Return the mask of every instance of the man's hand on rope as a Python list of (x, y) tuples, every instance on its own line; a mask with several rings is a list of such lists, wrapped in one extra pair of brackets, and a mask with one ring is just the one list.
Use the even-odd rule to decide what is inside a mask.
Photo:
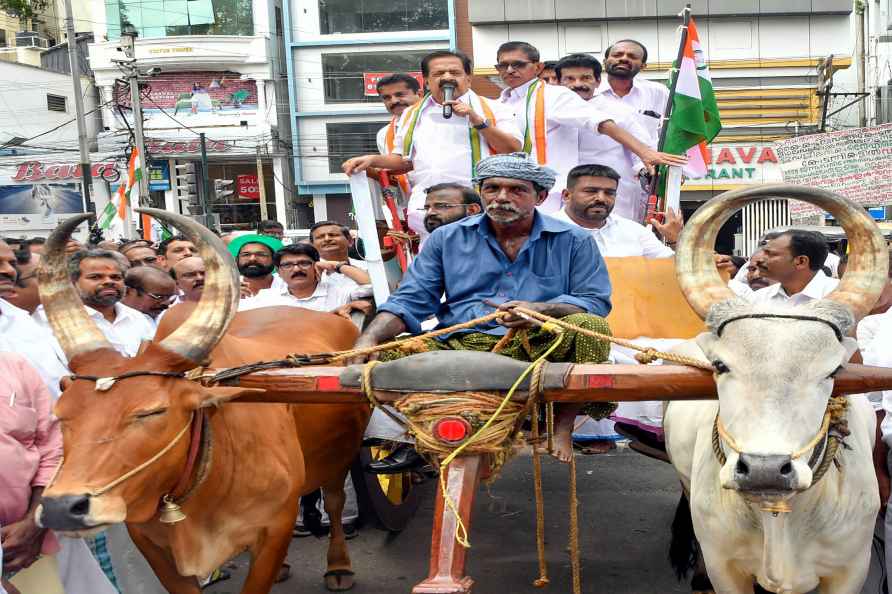
[(526, 328), (533, 327), (534, 323), (529, 317), (514, 311), (514, 308), (521, 307), (545, 314), (548, 304), (536, 303), (516, 300), (506, 302), (498, 306), (497, 310), (509, 313), (499, 319), (499, 323), (508, 328)]

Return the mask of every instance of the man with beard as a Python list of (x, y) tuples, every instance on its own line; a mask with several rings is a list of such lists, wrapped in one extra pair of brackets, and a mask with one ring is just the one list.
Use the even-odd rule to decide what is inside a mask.
[[(79, 293), (87, 312), (114, 348), (122, 354), (131, 357), (137, 354), (140, 344), (144, 340), (151, 340), (154, 334), (153, 326), (142, 313), (121, 303), (125, 291), (124, 276), (126, 271), (125, 260), (120, 254), (106, 250), (93, 249), (77, 252), (69, 258), (69, 276)], [(50, 328), (43, 306), (39, 306), (34, 314), (35, 321), (46, 328)]]
[(607, 136), (636, 154), (649, 167), (658, 164), (670, 164), (677, 165), (685, 163), (685, 158), (658, 152), (637, 138), (614, 120), (612, 115), (583, 100), (564, 86), (549, 85), (537, 78), (543, 67), (538, 50), (527, 42), (507, 42), (498, 47), (496, 68), (501, 79), (509, 87), (502, 91), (499, 101), (514, 113), (515, 122), (524, 135), (523, 151), (529, 154), (541, 165), (546, 165), (558, 172), (558, 179), (547, 200), (538, 208), (547, 215), (561, 208), (561, 191), (565, 188), (567, 171), (581, 163), (579, 152), (579, 133)]
[[(552, 346), (556, 338), (514, 312), (515, 307), (522, 306), (597, 332), (609, 333), (604, 317), (611, 311), (610, 282), (605, 265), (593, 238), (587, 232), (537, 212), (536, 206), (545, 200), (555, 181), (555, 172), (534, 162), (524, 153), (492, 156), (479, 162), (474, 180), (479, 186), (486, 212), (436, 229), (412, 264), (398, 289), (378, 309), (378, 314), (356, 342), (357, 349), (379, 345), (404, 332), (421, 333), (421, 322), (436, 314), (441, 329), (492, 313), (492, 302), (506, 314), (502, 319), (435, 339), (423, 339), (426, 350), (448, 349), (489, 351), (498, 343), (502, 355), (533, 362)], [(574, 362), (601, 362), (607, 359), (609, 344), (568, 331), (548, 360)], [(572, 456), (571, 432), (578, 405), (559, 405), (555, 421), (555, 456), (567, 462)], [(597, 416), (603, 416), (614, 407), (595, 407)], [(382, 358), (397, 358), (399, 352), (382, 353)], [(505, 341), (509, 329), (516, 329)]]
[(273, 261), (286, 284), (284, 288), (271, 288), (261, 290), (256, 296), (242, 300), (239, 307), (239, 311), (282, 305), (333, 313), (349, 319), (352, 310), (368, 311), (370, 304), (364, 301), (351, 301), (352, 288), (343, 284), (333, 282), (322, 276), (324, 268), (320, 267), (320, 254), (312, 245), (300, 243), (283, 247), (275, 253)]
[(192, 302), (197, 303), (200, 299), (203, 290), (205, 274), (205, 268), (203, 258), (195, 256), (191, 256), (178, 261), (174, 264), (170, 272), (171, 276), (176, 282), (177, 287), (181, 295), (180, 302)]
[[(614, 214), (638, 222), (643, 221), (647, 203), (639, 181), (639, 174), (646, 171), (645, 164), (631, 151), (604, 134), (594, 134), (588, 131), (579, 131), (579, 164), (596, 163), (610, 167), (620, 175)], [(556, 68), (561, 84), (574, 92), (587, 103), (608, 114), (621, 126), (642, 142), (654, 148), (648, 133), (638, 122), (637, 114), (631, 108), (594, 94), (601, 80), (601, 66), (597, 60), (586, 54), (573, 54), (560, 60)]]
[(161, 314), (166, 311), (177, 296), (176, 285), (170, 275), (157, 268), (149, 266), (138, 266), (127, 271), (125, 278), (126, 293), (123, 299), (124, 304), (141, 312), (148, 317), (156, 328)]
[(620, 177), (616, 171), (604, 165), (593, 164), (574, 167), (568, 175), (567, 186), (563, 193), (565, 207), (553, 216), (558, 219), (585, 229), (594, 237), (602, 257), (619, 257), (642, 256), (648, 258), (667, 258), (675, 256), (671, 245), (675, 244), (683, 226), (681, 218), (676, 216), (668, 216), (666, 223), (652, 222), (669, 245), (663, 245), (653, 233), (640, 224), (613, 214), (617, 198), (617, 189)]
[[(365, 155), (349, 159), (341, 166), (347, 175), (366, 171), (370, 166), (390, 170), (397, 174), (407, 173), (412, 188), (408, 206), (408, 226), (423, 237), (427, 236), (419, 210), (424, 203), (424, 188), (446, 181), (470, 185), (475, 165), (487, 155), (515, 151), (521, 148), (521, 135), (510, 113), (498, 103), (480, 96), (471, 89), (472, 65), (470, 58), (459, 51), (438, 50), (427, 55), (421, 62), (421, 69), (430, 91), (423, 99), (403, 112), (394, 141), (394, 151), (388, 155)], [(447, 103), (453, 108), (450, 118), (444, 117), (445, 87), (453, 89), (453, 99)]]
[(651, 136), (651, 143), (656, 147), (658, 139), (660, 122), (665, 110), (670, 92), (666, 86), (637, 76), (646, 66), (648, 54), (645, 46), (636, 40), (624, 39), (613, 43), (605, 52), (604, 65), (607, 75), (598, 88), (598, 93), (610, 101), (623, 104), (633, 109), (639, 115), (639, 121)]
[(482, 212), (482, 203), (480, 197), (472, 188), (453, 183), (442, 183), (427, 188), (424, 209), (424, 227), (428, 233), (432, 233), (435, 229), (448, 224)]
[(284, 285), (280, 277), (274, 273), (273, 254), (283, 247), (281, 241), (272, 236), (264, 235), (241, 235), (230, 241), (227, 247), (236, 262), (241, 278), (241, 293), (243, 298), (253, 296), (261, 290)]

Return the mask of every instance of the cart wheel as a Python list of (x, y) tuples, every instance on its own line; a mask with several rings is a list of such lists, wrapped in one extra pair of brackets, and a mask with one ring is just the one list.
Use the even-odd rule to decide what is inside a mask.
[(420, 501), (419, 489), (413, 483), (411, 473), (378, 475), (364, 471), (365, 466), (371, 462), (385, 457), (391, 453), (388, 449), (379, 447), (362, 447), (351, 471), (358, 500), (361, 520), (365, 525), (375, 525), (382, 529), (394, 532), (402, 531), (406, 527), (417, 511)]

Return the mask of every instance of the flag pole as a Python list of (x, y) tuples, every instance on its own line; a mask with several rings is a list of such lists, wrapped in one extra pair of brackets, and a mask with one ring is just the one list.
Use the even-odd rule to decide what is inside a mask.
[[(691, 16), (691, 4), (687, 4), (679, 16), (683, 17), (682, 33), (676, 59), (674, 63), (674, 76), (670, 76), (670, 90), (663, 116), (657, 150), (662, 151), (665, 144), (668, 128), (669, 119), (671, 115), (680, 69), (688, 34), (688, 28)], [(665, 194), (662, 200), (655, 196), (659, 181), (659, 168), (658, 166), (651, 182), (649, 192), (651, 198), (648, 205), (654, 209), (648, 213), (646, 220), (657, 212), (665, 212), (666, 205)], [(681, 175), (677, 176), (679, 183)], [(668, 181), (675, 176), (669, 176)]]

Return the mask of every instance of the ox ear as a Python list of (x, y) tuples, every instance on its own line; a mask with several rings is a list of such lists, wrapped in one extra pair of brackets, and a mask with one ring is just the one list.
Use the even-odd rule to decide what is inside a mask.
[(234, 387), (215, 387), (211, 388), (205, 388), (199, 396), (196, 408), (201, 408), (220, 405), (237, 399), (245, 396), (265, 393), (265, 390), (248, 388)]
[(705, 356), (707, 360), (712, 360), (714, 351), (714, 347), (719, 339), (716, 335), (711, 332), (703, 332), (695, 337), (694, 340)]

